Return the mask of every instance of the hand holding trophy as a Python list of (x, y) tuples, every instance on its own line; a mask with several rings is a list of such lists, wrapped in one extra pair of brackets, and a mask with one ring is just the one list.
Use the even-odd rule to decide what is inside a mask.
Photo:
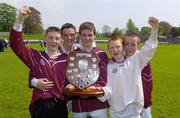
[(99, 60), (98, 56), (94, 53), (87, 52), (83, 51), (78, 52), (72, 51), (68, 56), (68, 61), (66, 75), (68, 80), (70, 84), (65, 88), (63, 93), (67, 95), (74, 96), (80, 96), (81, 98), (85, 98), (93, 96), (100, 96), (104, 93), (103, 92), (101, 89), (94, 86), (92, 85), (98, 80), (99, 76)]

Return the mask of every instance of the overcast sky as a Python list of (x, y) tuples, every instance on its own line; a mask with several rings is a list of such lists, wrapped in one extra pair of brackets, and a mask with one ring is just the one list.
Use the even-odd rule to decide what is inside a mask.
[(85, 21), (89, 21), (93, 22), (96, 26), (96, 27), (99, 33), (100, 31), (101, 33), (103, 25), (109, 25), (113, 30), (115, 27), (122, 28), (126, 28), (126, 24), (129, 18), (131, 18), (137, 27), (148, 26), (147, 21), (149, 16), (153, 16), (157, 17), (160, 21), (166, 21), (170, 23), (171, 25), (176, 26), (180, 26), (180, 0), (0, 0), (1, 4), (3, 2), (11, 5), (19, 9), (20, 7), (25, 6), (31, 6), (40, 11), (41, 12), (41, 16), (44, 28), (46, 28), (49, 26), (56, 26), (61, 27), (64, 23), (69, 22), (74, 24), (77, 28), (78, 29), (80, 24)]

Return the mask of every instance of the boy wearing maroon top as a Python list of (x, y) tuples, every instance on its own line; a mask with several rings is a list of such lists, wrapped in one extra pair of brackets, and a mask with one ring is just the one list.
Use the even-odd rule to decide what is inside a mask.
[(10, 45), (12, 49), (15, 53), (26, 65), (35, 74), (37, 78), (47, 78), (47, 81), (54, 81), (54, 87), (50, 89), (47, 91), (43, 91), (39, 89), (34, 88), (31, 102), (30, 106), (30, 110), (31, 116), (33, 118), (67, 118), (68, 116), (65, 98), (62, 94), (62, 90), (65, 85), (67, 84), (65, 79), (66, 61), (67, 55), (61, 53), (58, 48), (60, 46), (61, 42), (61, 33), (59, 28), (55, 27), (49, 27), (46, 31), (46, 35), (45, 40), (47, 44), (47, 47), (45, 51), (39, 51), (26, 47), (22, 39), (22, 25), (25, 19), (31, 11), (30, 12), (29, 7), (24, 7), (19, 10), (19, 14), (15, 24), (13, 28), (10, 33)]
[[(100, 60), (99, 66), (100, 70), (100, 74), (98, 80), (90, 87), (93, 87), (100, 88), (106, 85), (107, 81), (107, 68), (108, 58), (106, 53), (101, 49), (93, 46), (93, 43), (95, 39), (96, 31), (94, 24), (90, 22), (85, 22), (80, 25), (79, 32), (81, 43), (81, 47), (75, 50), (77, 52), (82, 50), (85, 51), (89, 52), (93, 52), (97, 54)], [(72, 101), (72, 106), (73, 118), (84, 118), (88, 117), (97, 118), (107, 118), (107, 111), (108, 103), (99, 101), (96, 97), (82, 98), (78, 97), (80, 98), (73, 98)]]
[[(61, 35), (63, 39), (63, 43), (61, 44), (59, 49), (62, 53), (67, 55), (72, 51), (78, 47), (75, 45), (76, 37), (76, 29), (74, 25), (70, 23), (65, 23), (61, 28)], [(30, 88), (35, 87), (41, 90), (46, 91), (49, 89), (50, 89), (54, 86), (53, 81), (49, 81), (45, 78), (37, 78), (35, 74), (30, 71), (29, 76), (29, 86)]]
[[(61, 44), (60, 48), (59, 48), (61, 52), (67, 55), (72, 51), (75, 49), (77, 49), (77, 44), (75, 44), (76, 38), (76, 29), (74, 25), (70, 23), (65, 23), (61, 28), (61, 35), (63, 39), (63, 43)], [(46, 91), (49, 89), (53, 88), (54, 86), (53, 81), (46, 80), (48, 79), (46, 78), (37, 78), (35, 74), (30, 71), (29, 78), (29, 87), (31, 88), (35, 87), (41, 90)], [(72, 109), (71, 101), (68, 101), (67, 103), (67, 107), (69, 112), (73, 110)]]
[[(151, 68), (150, 64), (147, 64), (142, 71), (141, 75), (142, 77), (142, 81), (144, 97), (144, 106), (141, 116), (141, 118), (150, 118), (152, 117), (151, 112), (150, 105), (151, 107), (151, 100), (152, 84), (152, 75)], [(124, 42), (124, 50), (126, 54), (126, 56), (131, 56), (138, 51), (138, 50), (140, 46), (140, 38), (137, 34), (131, 33), (129, 33), (125, 38), (123, 44)]]

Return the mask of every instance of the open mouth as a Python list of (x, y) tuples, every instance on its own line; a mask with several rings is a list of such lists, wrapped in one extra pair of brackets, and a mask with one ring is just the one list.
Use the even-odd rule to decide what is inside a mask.
[(113, 53), (114, 56), (116, 57), (120, 54), (116, 52), (117, 53)]
[(52, 48), (56, 48), (58, 46), (56, 44), (52, 44), (50, 45)]

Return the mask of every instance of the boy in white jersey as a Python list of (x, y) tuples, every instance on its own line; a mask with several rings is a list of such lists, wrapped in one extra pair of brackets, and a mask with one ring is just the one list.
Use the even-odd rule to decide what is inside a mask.
[[(151, 84), (153, 84), (152, 79), (152, 71), (150, 63), (148, 63), (144, 68), (142, 71), (141, 75), (142, 77), (142, 81), (144, 97), (144, 106), (143, 110), (141, 114), (141, 118), (152, 118), (151, 112), (151, 108), (150, 107), (152, 103), (151, 100), (152, 89), (153, 85)], [(140, 47), (140, 40), (141, 40), (139, 36), (137, 34), (133, 33), (128, 33), (123, 41), (123, 43), (124, 51), (127, 57), (131, 56), (139, 51)]]
[(141, 73), (142, 70), (152, 58), (155, 51), (157, 47), (158, 41), (157, 42), (158, 25), (158, 21), (155, 17), (150, 17), (148, 23), (152, 26), (151, 33), (149, 40), (145, 43), (144, 47), (137, 53), (131, 56), (126, 58), (123, 49), (123, 43), (121, 38), (116, 37), (111, 39), (108, 44), (108, 48), (112, 56), (112, 60), (108, 63), (108, 83), (109, 83), (112, 90), (112, 97), (111, 94), (107, 94), (106, 89), (104, 89), (105, 94), (103, 97), (99, 98), (101, 101), (108, 99), (108, 100), (110, 107), (110, 114), (111, 118), (140, 118), (140, 114), (143, 108), (144, 100), (142, 84)]

